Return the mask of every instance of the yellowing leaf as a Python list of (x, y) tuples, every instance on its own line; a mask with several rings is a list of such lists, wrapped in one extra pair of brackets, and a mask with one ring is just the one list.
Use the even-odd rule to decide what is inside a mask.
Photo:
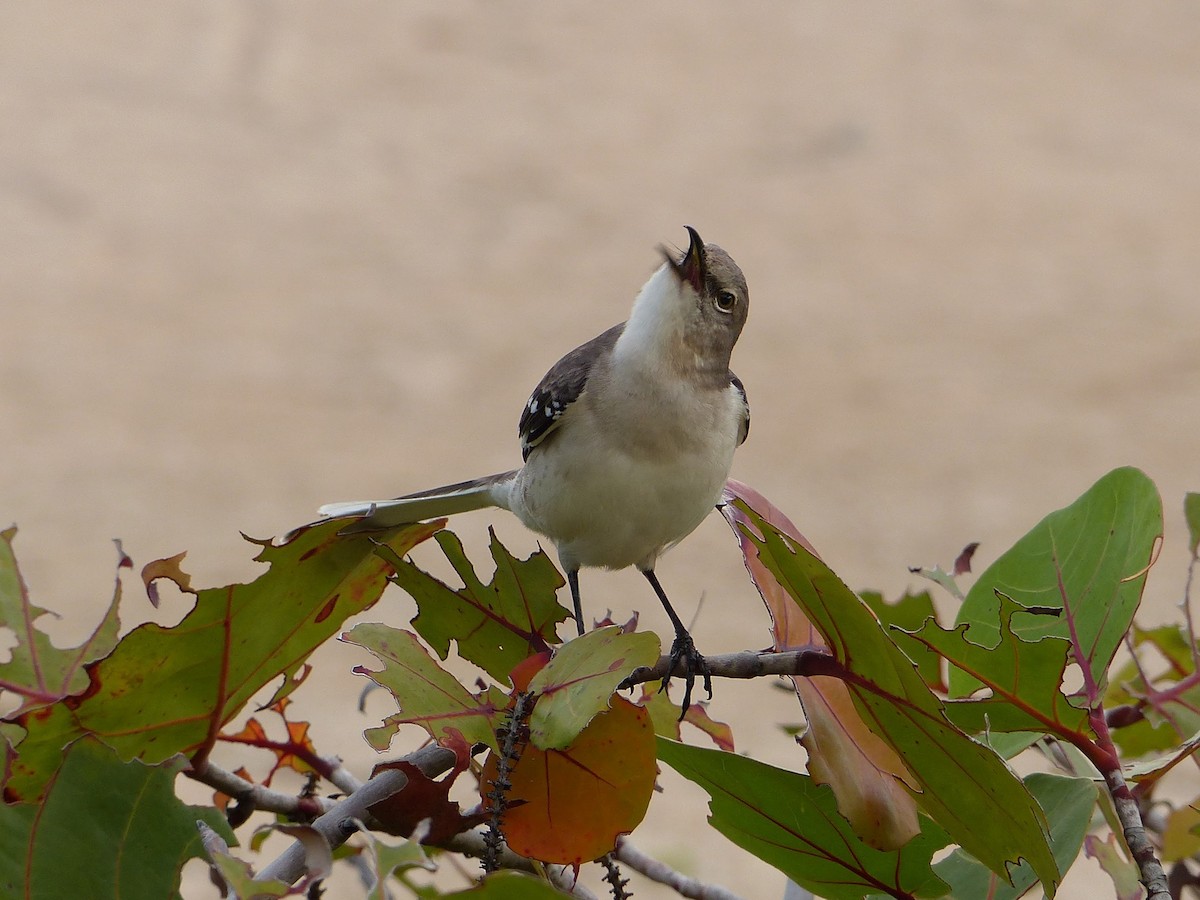
[(376, 671), (359, 666), (354, 671), (370, 678), (393, 694), (401, 711), (388, 718), (384, 725), (367, 731), (367, 740), (376, 750), (385, 751), (400, 724), (416, 724), (426, 729), (435, 740), (444, 741), (458, 731), (469, 743), (482, 742), (496, 748), (495, 731), (508, 698), (496, 688), (474, 696), (453, 676), (437, 664), (413, 634), (378, 623), (361, 623), (342, 636), (341, 640), (367, 648), (384, 663), (384, 668)]
[(619, 626), (608, 626), (587, 633), (560, 647), (548, 663), (530, 680), (528, 689), (539, 695), (530, 720), (530, 733), (533, 744), (542, 749), (561, 749), (569, 745), (595, 715), (608, 707), (617, 685), (637, 667), (651, 665), (659, 659), (660, 641), (653, 633), (623, 633)]

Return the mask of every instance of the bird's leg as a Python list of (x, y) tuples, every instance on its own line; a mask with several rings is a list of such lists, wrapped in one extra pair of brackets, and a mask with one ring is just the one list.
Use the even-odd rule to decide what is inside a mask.
[(574, 606), (574, 617), (577, 624), (578, 633), (581, 637), (585, 632), (585, 628), (582, 613), (581, 599), (579, 586), (578, 569), (572, 569), (567, 571), (567, 578)]
[(681, 660), (685, 662), (685, 691), (681, 706), (681, 720), (690, 705), (692, 688), (697, 674), (703, 675), (704, 688), (710, 700), (712, 696), (711, 676), (706, 660), (696, 649), (692, 638), (670, 603), (653, 570), (643, 570), (643, 574), (651, 585), (666, 611), (675, 629), (675, 638), (670, 651), (670, 669), (663, 681), (663, 688), (669, 683), (670, 675)]

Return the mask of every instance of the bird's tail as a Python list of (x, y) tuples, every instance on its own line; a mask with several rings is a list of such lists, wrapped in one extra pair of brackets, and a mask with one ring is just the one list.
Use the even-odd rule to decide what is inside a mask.
[(384, 529), (400, 525), (487, 507), (505, 505), (506, 492), (502, 489), (516, 476), (516, 470), (414, 493), (390, 500), (376, 501), (354, 501), (329, 504), (320, 507), (319, 514), (326, 518), (353, 518), (341, 533), (354, 533)]

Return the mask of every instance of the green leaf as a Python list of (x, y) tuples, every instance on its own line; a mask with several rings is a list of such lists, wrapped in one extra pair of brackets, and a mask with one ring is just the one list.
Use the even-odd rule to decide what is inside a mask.
[(1060, 878), (1047, 842), (1045, 816), (1021, 782), (993, 751), (962, 733), (948, 721), (942, 702), (926, 687), (910, 660), (897, 648), (865, 605), (824, 563), (783, 535), (747, 507), (751, 521), (763, 538), (751, 535), (762, 559), (793, 597), (826, 640), (854, 702), (873, 732), (893, 747), (906, 764), (915, 783), (909, 785), (921, 807), (950, 834), (951, 838), (999, 874), (1022, 858), (1032, 861), (1047, 894), (1052, 895)]
[(1189, 551), (1194, 558), (1200, 551), (1200, 493), (1189, 492), (1185, 495), (1184, 506), (1185, 520), (1187, 524), (1189, 535)]
[(541, 879), (527, 874), (509, 871), (492, 873), (475, 886), (466, 890), (444, 895), (448, 898), (467, 898), (467, 900), (558, 900), (567, 895), (559, 891)]
[[(975, 643), (990, 644), (998, 640), (998, 591), (1025, 607), (1063, 610), (1062, 616), (1029, 616), (1015, 626), (1017, 637), (1030, 642), (1046, 637), (1070, 638), (1072, 623), (1079, 643), (1078, 651), (1090, 665), (1090, 676), (1101, 685), (1110, 661), (1130, 625), (1144, 588), (1146, 572), (1163, 529), (1161, 500), (1152, 481), (1138, 469), (1119, 468), (1104, 476), (1074, 503), (1047, 516), (979, 576), (958, 613), (957, 624), (971, 625)], [(980, 686), (977, 679), (959, 670), (952, 670), (950, 684), (952, 696), (966, 696)]]
[(250, 864), (226, 852), (218, 851), (210, 851), (209, 855), (212, 866), (216, 869), (232, 897), (242, 900), (264, 900), (287, 896), (292, 893), (292, 887), (278, 879), (269, 879), (265, 880), (257, 878)]
[(39, 804), (0, 805), (0, 897), (122, 898), (177, 897), (180, 867), (190, 858), (204, 856), (196, 821), (201, 819), (231, 842), (234, 838), (222, 816), (215, 809), (187, 806), (174, 796), (173, 784), (182, 761), (156, 767), (119, 761), (111, 750), (88, 737), (73, 744), (62, 757), (62, 764)]
[(407, 841), (394, 845), (386, 842), (368, 830), (364, 830), (359, 833), (368, 851), (364, 854), (365, 868), (373, 880), (368, 890), (367, 896), (368, 900), (387, 900), (392, 896), (387, 889), (387, 880), (395, 872), (418, 868), (434, 872), (437, 867), (428, 858), (422, 845), (415, 841)]
[(558, 643), (554, 626), (571, 616), (556, 600), (556, 592), (565, 582), (547, 555), (540, 550), (524, 560), (515, 559), (489, 529), (491, 554), (496, 566), (492, 582), (485, 585), (477, 575), (458, 538), (449, 531), (440, 531), (435, 537), (445, 555), (465, 585), (456, 591), (392, 551), (380, 550), (396, 570), (391, 580), (413, 596), (420, 611), (411, 624), (443, 660), (447, 658), (451, 641), (457, 641), (459, 655), (486, 670), (493, 678), (505, 682), (514, 666), (527, 657)]
[[(12, 544), (17, 531), (14, 526), (0, 532), (0, 629), (9, 628), (17, 639), (7, 662), (0, 663), (0, 693), (10, 691), (23, 700), (18, 709), (6, 717), (52, 703), (65, 697), (83, 692), (90, 682), (83, 666), (108, 654), (116, 643), (119, 629), (118, 608), (121, 592), (120, 578), (116, 579), (113, 598), (107, 611), (92, 635), (80, 646), (70, 649), (55, 648), (46, 634), (35, 627), (36, 620), (49, 612), (30, 603), (26, 586), (20, 574)], [(122, 552), (117, 568), (130, 565)]]
[(1090, 834), (1086, 836), (1084, 842), (1086, 855), (1096, 860), (1113, 881), (1117, 900), (1144, 900), (1146, 892), (1140, 880), (1139, 868), (1135, 863), (1126, 858), (1116, 835), (1110, 832), (1106, 840), (1102, 840), (1099, 835)]
[[(138, 758), (153, 764), (178, 753), (190, 754), (214, 738), (220, 727), (234, 717), (254, 694), (279, 675), (292, 676), (313, 650), (337, 631), (346, 618), (373, 605), (386, 586), (390, 566), (375, 554), (376, 539), (371, 536), (337, 534), (344, 523), (331, 522), (305, 528), (281, 546), (262, 542), (258, 559), (271, 567), (251, 584), (237, 584), (198, 591), (194, 608), (174, 628), (147, 623), (127, 634), (108, 657), (86, 667), (91, 683), (87, 693), (23, 715), (16, 720), (26, 731), (6, 789), (10, 797), (34, 800), (61, 760), (61, 748), (83, 735), (95, 734), (125, 759)], [(416, 524), (394, 532), (387, 541), (394, 549), (408, 548), (432, 534), (437, 525)], [(186, 585), (186, 577), (175, 567), (173, 579)]]
[[(1091, 780), (1035, 772), (1026, 779), (1027, 786), (1042, 808), (1050, 813), (1051, 830), (1050, 841), (1055, 860), (1061, 872), (1066, 873), (1079, 853), (1096, 805), (1097, 787)], [(1031, 888), (1037, 879), (1027, 862), (1011, 870), (1012, 882), (1011, 886), (1000, 881), (995, 874), (962, 850), (955, 850), (950, 856), (934, 865), (934, 869), (952, 888), (952, 896), (959, 898), (987, 897), (991, 900), (1015, 900)]]
[(927, 620), (936, 620), (936, 613), (930, 593), (925, 590), (917, 594), (907, 593), (896, 602), (887, 602), (879, 592), (868, 591), (860, 594), (862, 599), (884, 625), (889, 627), (888, 634), (906, 655), (913, 661), (926, 684), (936, 687), (943, 686), (942, 666), (939, 655), (920, 642), (911, 638), (911, 633), (920, 629)]
[(988, 645), (973, 642), (977, 629), (975, 625), (960, 625), (952, 629), (944, 629), (931, 620), (912, 637), (949, 660), (952, 665), (976, 678), (992, 691), (990, 698), (948, 703), (947, 712), (956, 725), (971, 732), (1053, 731), (1060, 736), (1083, 729), (1087, 719), (1087, 712), (1071, 705), (1060, 688), (1071, 650), (1069, 641), (1051, 636), (1034, 642), (1020, 640), (1016, 635), (1025, 617), (1036, 618), (1009, 597), (999, 594), (998, 625), (988, 629), (984, 640), (995, 642)]
[(649, 632), (624, 634), (618, 625), (594, 630), (563, 645), (554, 656), (530, 681), (528, 689), (539, 695), (530, 720), (530, 734), (533, 744), (542, 749), (561, 749), (567, 747), (595, 715), (608, 708), (617, 685), (637, 667), (653, 665), (659, 658), (661, 646), (658, 636)]
[(359, 666), (354, 671), (370, 678), (393, 694), (401, 712), (386, 719), (384, 725), (366, 731), (367, 740), (376, 750), (385, 751), (400, 724), (416, 724), (426, 729), (435, 740), (444, 741), (452, 731), (459, 731), (469, 743), (483, 742), (498, 750), (495, 733), (508, 699), (503, 692), (495, 688), (474, 696), (452, 675), (440, 667), (423, 647), (416, 635), (378, 623), (361, 623), (342, 636), (341, 640), (367, 648), (385, 664), (383, 669), (375, 671)]
[(839, 813), (833, 791), (805, 776), (723, 751), (695, 747), (658, 738), (659, 759), (710, 793), (710, 823), (727, 838), (775, 867), (802, 886), (828, 900), (860, 898), (866, 893), (889, 892), (899, 896), (942, 897), (946, 887), (929, 865), (933, 854), (947, 843), (947, 835), (929, 819), (922, 819), (922, 831), (897, 851), (878, 850), (864, 843)]

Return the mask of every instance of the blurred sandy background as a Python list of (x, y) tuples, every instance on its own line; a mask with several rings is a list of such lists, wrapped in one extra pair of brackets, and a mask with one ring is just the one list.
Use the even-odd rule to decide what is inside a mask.
[[(67, 615), (53, 633), (76, 640), (110, 591), (117, 536), (138, 565), (183, 550), (200, 586), (254, 578), (253, 549), (238, 536), (280, 534), (327, 501), (397, 493), (510, 467), (519, 461), (514, 423), (529, 389), (560, 353), (624, 317), (635, 291), (658, 263), (656, 244), (683, 241), (686, 222), (739, 259), (751, 283), (752, 315), (734, 359), (755, 415), (734, 471), (786, 510), (849, 584), (897, 593), (914, 584), (907, 565), (950, 561), (964, 542), (979, 539), (984, 566), (1048, 511), (1068, 503), (1114, 465), (1139, 464), (1159, 483), (1167, 509), (1167, 542), (1145, 617), (1170, 619), (1185, 576), (1181, 494), (1200, 487), (1200, 60), (1200, 17), (1190, 5), (721, 3), (491, 4), (440, 0), (408, 3), (206, 2), (5, 5), (0, 21), (0, 524), (19, 523), (17, 550), (37, 602)], [(715, 516), (658, 569), (685, 618), (706, 597), (694, 634), (706, 653), (764, 645), (768, 625), (723, 524)], [(757, 898), (781, 896), (782, 877), (699, 826), (705, 798), (672, 777), (635, 841), (679, 867)], [(372, 758), (357, 732), (391, 710), (376, 697), (366, 718), (353, 711), (364, 655), (340, 644), (322, 652), (323, 679), (300, 692), (321, 748), (366, 771)], [(711, 709), (757, 757), (795, 767), (803, 760), (775, 725), (799, 717), (785, 693), (721, 683)], [(642, 609), (646, 625), (666, 633), (666, 620), (637, 575), (584, 573), (590, 611)], [(471, 514), (456, 527), (477, 548), (493, 520), (515, 551), (530, 552), (535, 538), (499, 515)], [(408, 600), (391, 594), (373, 613), (403, 624)], [(136, 579), (128, 578), (127, 623), (146, 616)], [(1081, 896), (1093, 877), (1082, 863), (1063, 896)]]

